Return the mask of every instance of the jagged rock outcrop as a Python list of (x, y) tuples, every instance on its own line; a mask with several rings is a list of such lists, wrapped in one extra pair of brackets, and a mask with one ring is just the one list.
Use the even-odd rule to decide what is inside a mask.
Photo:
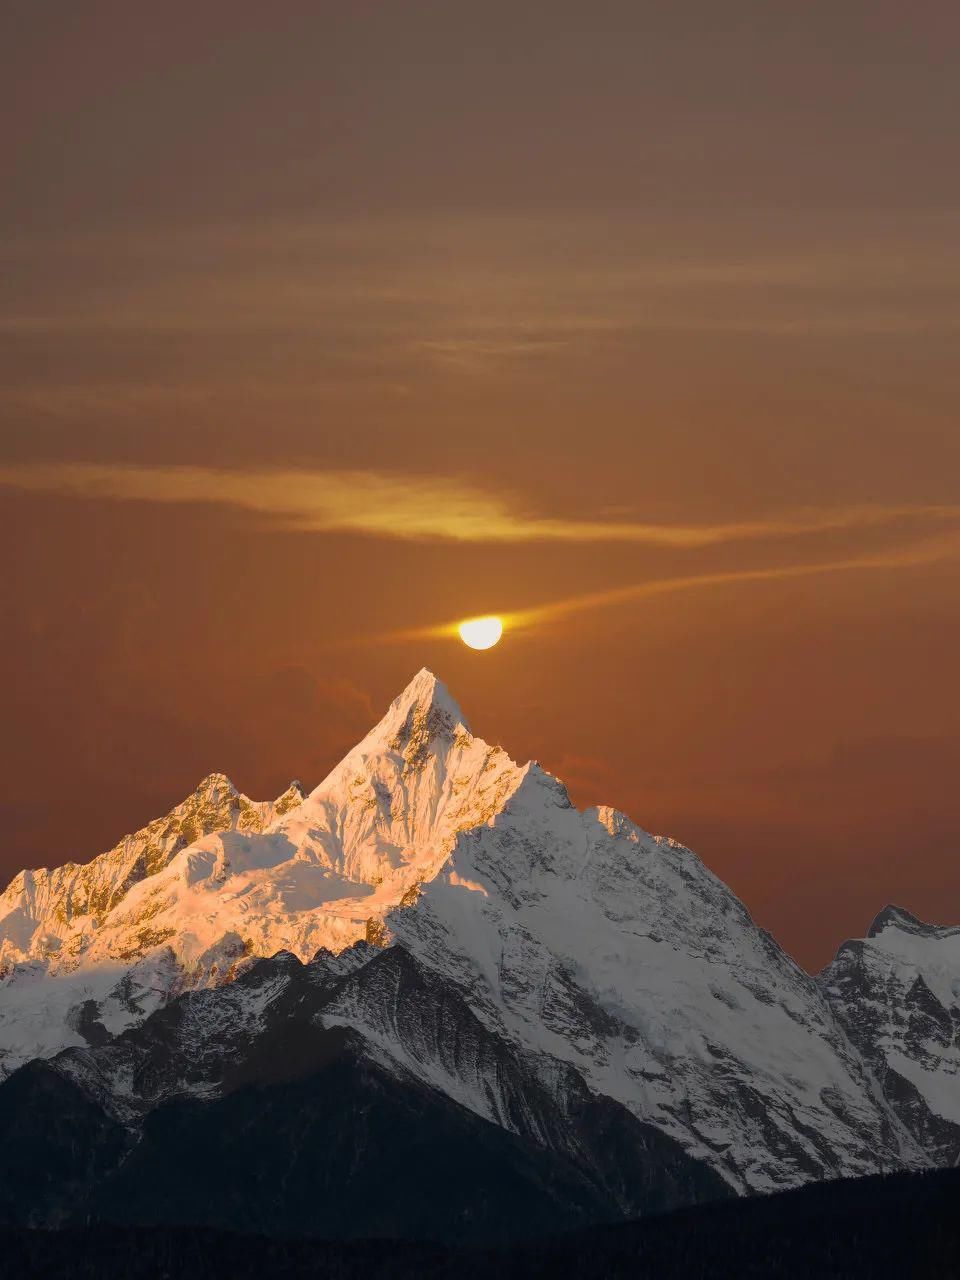
[(875, 918), (866, 938), (844, 942), (833, 962), (819, 975), (822, 988), (844, 1029), (877, 1078), (890, 1105), (936, 1165), (960, 1164), (960, 928), (926, 924), (900, 907), (888, 906)]

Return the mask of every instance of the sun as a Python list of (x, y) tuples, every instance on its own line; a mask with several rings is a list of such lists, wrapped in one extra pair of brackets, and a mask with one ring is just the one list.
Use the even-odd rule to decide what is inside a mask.
[(460, 623), (458, 629), (460, 637), (467, 646), (477, 650), (486, 650), (496, 645), (501, 638), (503, 631), (503, 623), (499, 617), (491, 615), (468, 619)]

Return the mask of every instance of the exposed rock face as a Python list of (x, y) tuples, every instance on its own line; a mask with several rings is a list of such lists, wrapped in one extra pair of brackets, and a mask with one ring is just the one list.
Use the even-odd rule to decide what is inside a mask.
[[(106, 1081), (100, 1103), (126, 1125), (170, 1095), (220, 1096), (238, 1037), (248, 1035), (251, 1004), (234, 1006), (261, 957), (288, 952), (287, 965), (309, 962), (313, 1024), (359, 1037), (370, 1060), (526, 1142), (557, 1152), (557, 1133), (567, 1125), (592, 1173), (623, 1208), (630, 1196), (571, 1119), (586, 1108), (615, 1149), (632, 1124), (651, 1128), (736, 1190), (769, 1190), (817, 1178), (922, 1166), (946, 1158), (948, 1139), (887, 1087), (867, 1033), (859, 1041), (834, 986), (807, 976), (751, 918), (743, 904), (686, 847), (646, 833), (614, 809), (575, 810), (561, 782), (533, 763), (522, 766), (470, 733), (458, 705), (431, 673), (422, 670), (365, 738), (308, 797), (292, 792), (247, 826), (240, 800), (211, 805), (198, 838), (180, 847), (185, 817), (163, 820), (131, 877), (129, 859), (43, 875), (97, 879), (104, 909), (58, 921), (50, 894), (30, 897), (25, 880), (6, 891), (0, 934), (21, 958), (0, 989), (0, 1041), (7, 1067), (72, 1046), (87, 1048), (75, 1060)], [(165, 1092), (171, 1066), (154, 1053), (120, 1071), (117, 1060), (169, 1019), (188, 1019), (193, 1027), (183, 1081)], [(915, 1020), (905, 1045), (925, 1045), (948, 1026), (914, 977), (902, 991)], [(925, 970), (924, 981), (944, 1011), (942, 984)]]
[(925, 924), (901, 908), (889, 906), (875, 919), (865, 939), (845, 942), (831, 965), (820, 976), (821, 985), (847, 1035), (866, 1060), (894, 1111), (916, 1137), (933, 1164), (960, 1164), (960, 928)]
[[(289, 953), (256, 963), (229, 986), (188, 993), (99, 1049), (67, 1049), (51, 1061), (29, 1063), (0, 1084), (0, 1145), (22, 1177), (0, 1182), (0, 1221), (50, 1226), (96, 1219), (141, 1224), (183, 1222), (276, 1233), (481, 1238), (564, 1230), (572, 1225), (628, 1217), (729, 1194), (719, 1177), (611, 1100), (594, 1097), (571, 1069), (541, 1080), (536, 1063), (485, 1029), (458, 992), (397, 946), (382, 950), (361, 944), (339, 958), (324, 952), (306, 968)], [(370, 1034), (340, 1020), (345, 1011)]]

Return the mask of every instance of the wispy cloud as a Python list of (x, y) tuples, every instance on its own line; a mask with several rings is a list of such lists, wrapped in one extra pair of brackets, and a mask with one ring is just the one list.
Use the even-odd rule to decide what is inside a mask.
[(530, 357), (573, 343), (616, 342), (656, 332), (792, 335), (864, 335), (956, 331), (960, 257), (948, 220), (913, 219), (873, 232), (834, 226), (830, 241), (812, 243), (786, 223), (765, 244), (744, 243), (743, 228), (715, 226), (707, 244), (700, 225), (553, 213), (527, 214), (275, 222), (13, 240), (0, 247), (0, 260), (14, 267), (0, 310), (0, 334), (70, 338), (180, 334), (233, 335), (269, 332), (343, 338), (384, 355), (403, 347), (406, 357), (467, 365)]
[(601, 591), (568, 597), (511, 613), (505, 620), (510, 626), (523, 627), (559, 620), (575, 613), (667, 595), (703, 589), (745, 584), (776, 582), (839, 574), (902, 570), (960, 559), (960, 532), (948, 532), (932, 537), (923, 538), (891, 550), (831, 560), (706, 573), (643, 581)]
[(493, 492), (456, 477), (406, 476), (367, 470), (234, 470), (195, 466), (147, 466), (77, 463), (37, 463), (0, 466), (0, 487), (81, 499), (181, 505), (216, 505), (250, 512), (280, 527), (299, 532), (350, 532), (383, 538), (491, 543), (552, 542), (577, 543), (629, 543), (676, 548), (701, 548), (733, 542), (765, 540), (880, 527), (900, 521), (944, 522), (960, 519), (960, 506), (895, 504), (807, 508), (763, 518), (715, 523), (659, 523), (620, 519), (590, 519), (531, 513), (518, 496)]
[[(938, 535), (915, 540), (907, 545), (883, 552), (808, 563), (781, 565), (650, 579), (604, 590), (575, 595), (500, 614), (507, 630), (523, 630), (560, 621), (574, 614), (639, 602), (658, 597), (696, 591), (846, 574), (906, 570), (960, 559), (960, 531), (948, 531)], [(448, 638), (456, 635), (461, 618), (434, 625), (400, 631), (367, 639), (372, 643)]]

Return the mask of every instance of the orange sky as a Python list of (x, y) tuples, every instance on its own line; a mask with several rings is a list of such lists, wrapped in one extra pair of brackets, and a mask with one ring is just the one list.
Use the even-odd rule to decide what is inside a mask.
[[(693, 846), (802, 963), (818, 966), (891, 899), (933, 920), (960, 920), (957, 651), (960, 638), (960, 381), (956, 9), (943, 3), (749, 4), (568, 4), (172, 4), (154, 15), (129, 4), (13, 4), (0, 17), (0, 162), (8, 179), (0, 212), (0, 561), (3, 577), (2, 870), (87, 858), (171, 805), (215, 768), (257, 797), (319, 779), (423, 663), (449, 683), (478, 733), (561, 774), (579, 802), (608, 802)], [(489, 654), (421, 633), (470, 612), (530, 615)]]

